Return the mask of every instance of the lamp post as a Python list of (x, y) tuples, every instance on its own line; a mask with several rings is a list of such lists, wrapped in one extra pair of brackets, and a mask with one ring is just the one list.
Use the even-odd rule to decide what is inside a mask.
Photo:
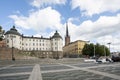
[(94, 46), (94, 58), (95, 56), (95, 44)]
[[(106, 44), (110, 45), (109, 46), (109, 52), (110, 50), (110, 46), (111, 42), (110, 42)], [(111, 52), (110, 55), (112, 58)]]
[(105, 44), (104, 46), (104, 51), (105, 57), (106, 59), (106, 53)]
[(14, 36), (12, 35), (11, 34), (12, 46), (12, 60), (15, 61), (15, 59), (13, 51), (14, 49), (13, 44), (13, 40)]
[(60, 39), (57, 39), (57, 55), (56, 59), (59, 59), (58, 48), (58, 40)]

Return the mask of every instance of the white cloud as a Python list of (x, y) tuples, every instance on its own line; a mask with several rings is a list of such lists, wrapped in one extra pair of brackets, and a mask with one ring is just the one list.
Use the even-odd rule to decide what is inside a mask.
[(50, 7), (46, 7), (48, 8), (45, 8), (41, 10), (36, 11), (29, 14), (29, 16), (24, 16), (12, 15), (8, 16), (13, 19), (16, 26), (22, 27), (24, 29), (32, 29), (37, 31), (38, 32), (42, 31), (43, 32), (44, 32), (48, 29), (53, 30), (57, 30), (55, 29), (60, 30), (62, 26), (61, 23), (61, 14), (55, 10)]
[(120, 24), (120, 14), (116, 15), (118, 16), (111, 16), (113, 17), (107, 16), (101, 16), (97, 21), (93, 22), (89, 20), (88, 21), (84, 21), (80, 26), (78, 30), (77, 28), (77, 32), (80, 32), (79, 35), (86, 36), (87, 38), (91, 37), (94, 38), (95, 37), (96, 38), (110, 34), (115, 34), (113, 33), (119, 32), (120, 26), (119, 28)]
[(49, 5), (61, 4), (65, 4), (66, 0), (33, 0), (31, 3), (31, 5), (37, 7), (38, 8), (43, 7)]
[(72, 41), (79, 40), (79, 39), (86, 40), (95, 41), (101, 44), (103, 44), (103, 43), (107, 45), (108, 42), (112, 42), (111, 47), (113, 51), (114, 49), (112, 48), (115, 48), (115, 50), (119, 50), (120, 52), (120, 30), (119, 32), (120, 28), (120, 14), (115, 15), (117, 16), (102, 16), (97, 20), (94, 22), (93, 22), (90, 20), (85, 21), (81, 24), (80, 25), (76, 25), (69, 21), (69, 31), (72, 38)]
[(83, 10), (82, 14), (85, 15), (91, 16), (95, 14), (99, 14), (107, 11), (110, 12), (115, 12), (119, 10), (120, 10), (120, 0), (73, 0), (71, 1), (72, 9), (78, 8), (76, 7), (79, 7), (82, 12)]

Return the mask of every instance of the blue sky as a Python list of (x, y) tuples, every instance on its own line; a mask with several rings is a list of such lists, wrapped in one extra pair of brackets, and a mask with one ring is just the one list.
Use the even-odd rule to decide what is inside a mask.
[(1, 0), (0, 3), (0, 24), (3, 28), (5, 31), (9, 30), (14, 24), (18, 30), (21, 34), (32, 36), (32, 35), (37, 36), (51, 37), (57, 29), (59, 33), (60, 33), (64, 41), (65, 31), (65, 27), (67, 21), (68, 23), (69, 33), (71, 37), (71, 41), (79, 40), (83, 40), (90, 41), (90, 42), (103, 44), (107, 46), (108, 46), (107, 43), (110, 42), (111, 42), (111, 50), (114, 51), (120, 51), (120, 5), (120, 0)]

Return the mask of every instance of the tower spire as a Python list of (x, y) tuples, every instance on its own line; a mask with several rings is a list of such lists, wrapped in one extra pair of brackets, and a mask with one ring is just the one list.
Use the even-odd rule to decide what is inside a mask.
[(66, 21), (66, 32), (65, 41), (65, 45), (68, 45), (70, 42), (70, 38), (68, 30), (68, 23)]
[(66, 21), (66, 36), (69, 36), (68, 27), (68, 23)]

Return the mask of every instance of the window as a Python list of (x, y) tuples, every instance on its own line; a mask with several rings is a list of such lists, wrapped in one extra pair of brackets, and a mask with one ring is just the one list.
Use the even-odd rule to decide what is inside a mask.
[(6, 46), (9, 47), (9, 45)]
[(7, 38), (7, 43), (9, 43), (9, 40)]
[(55, 46), (57, 44), (55, 41)]
[(38, 46), (38, 43), (36, 43), (36, 46)]
[(57, 50), (57, 47), (55, 47), (55, 50)]
[(38, 50), (38, 48), (35, 49)]
[(33, 47), (35, 45), (33, 42)]

